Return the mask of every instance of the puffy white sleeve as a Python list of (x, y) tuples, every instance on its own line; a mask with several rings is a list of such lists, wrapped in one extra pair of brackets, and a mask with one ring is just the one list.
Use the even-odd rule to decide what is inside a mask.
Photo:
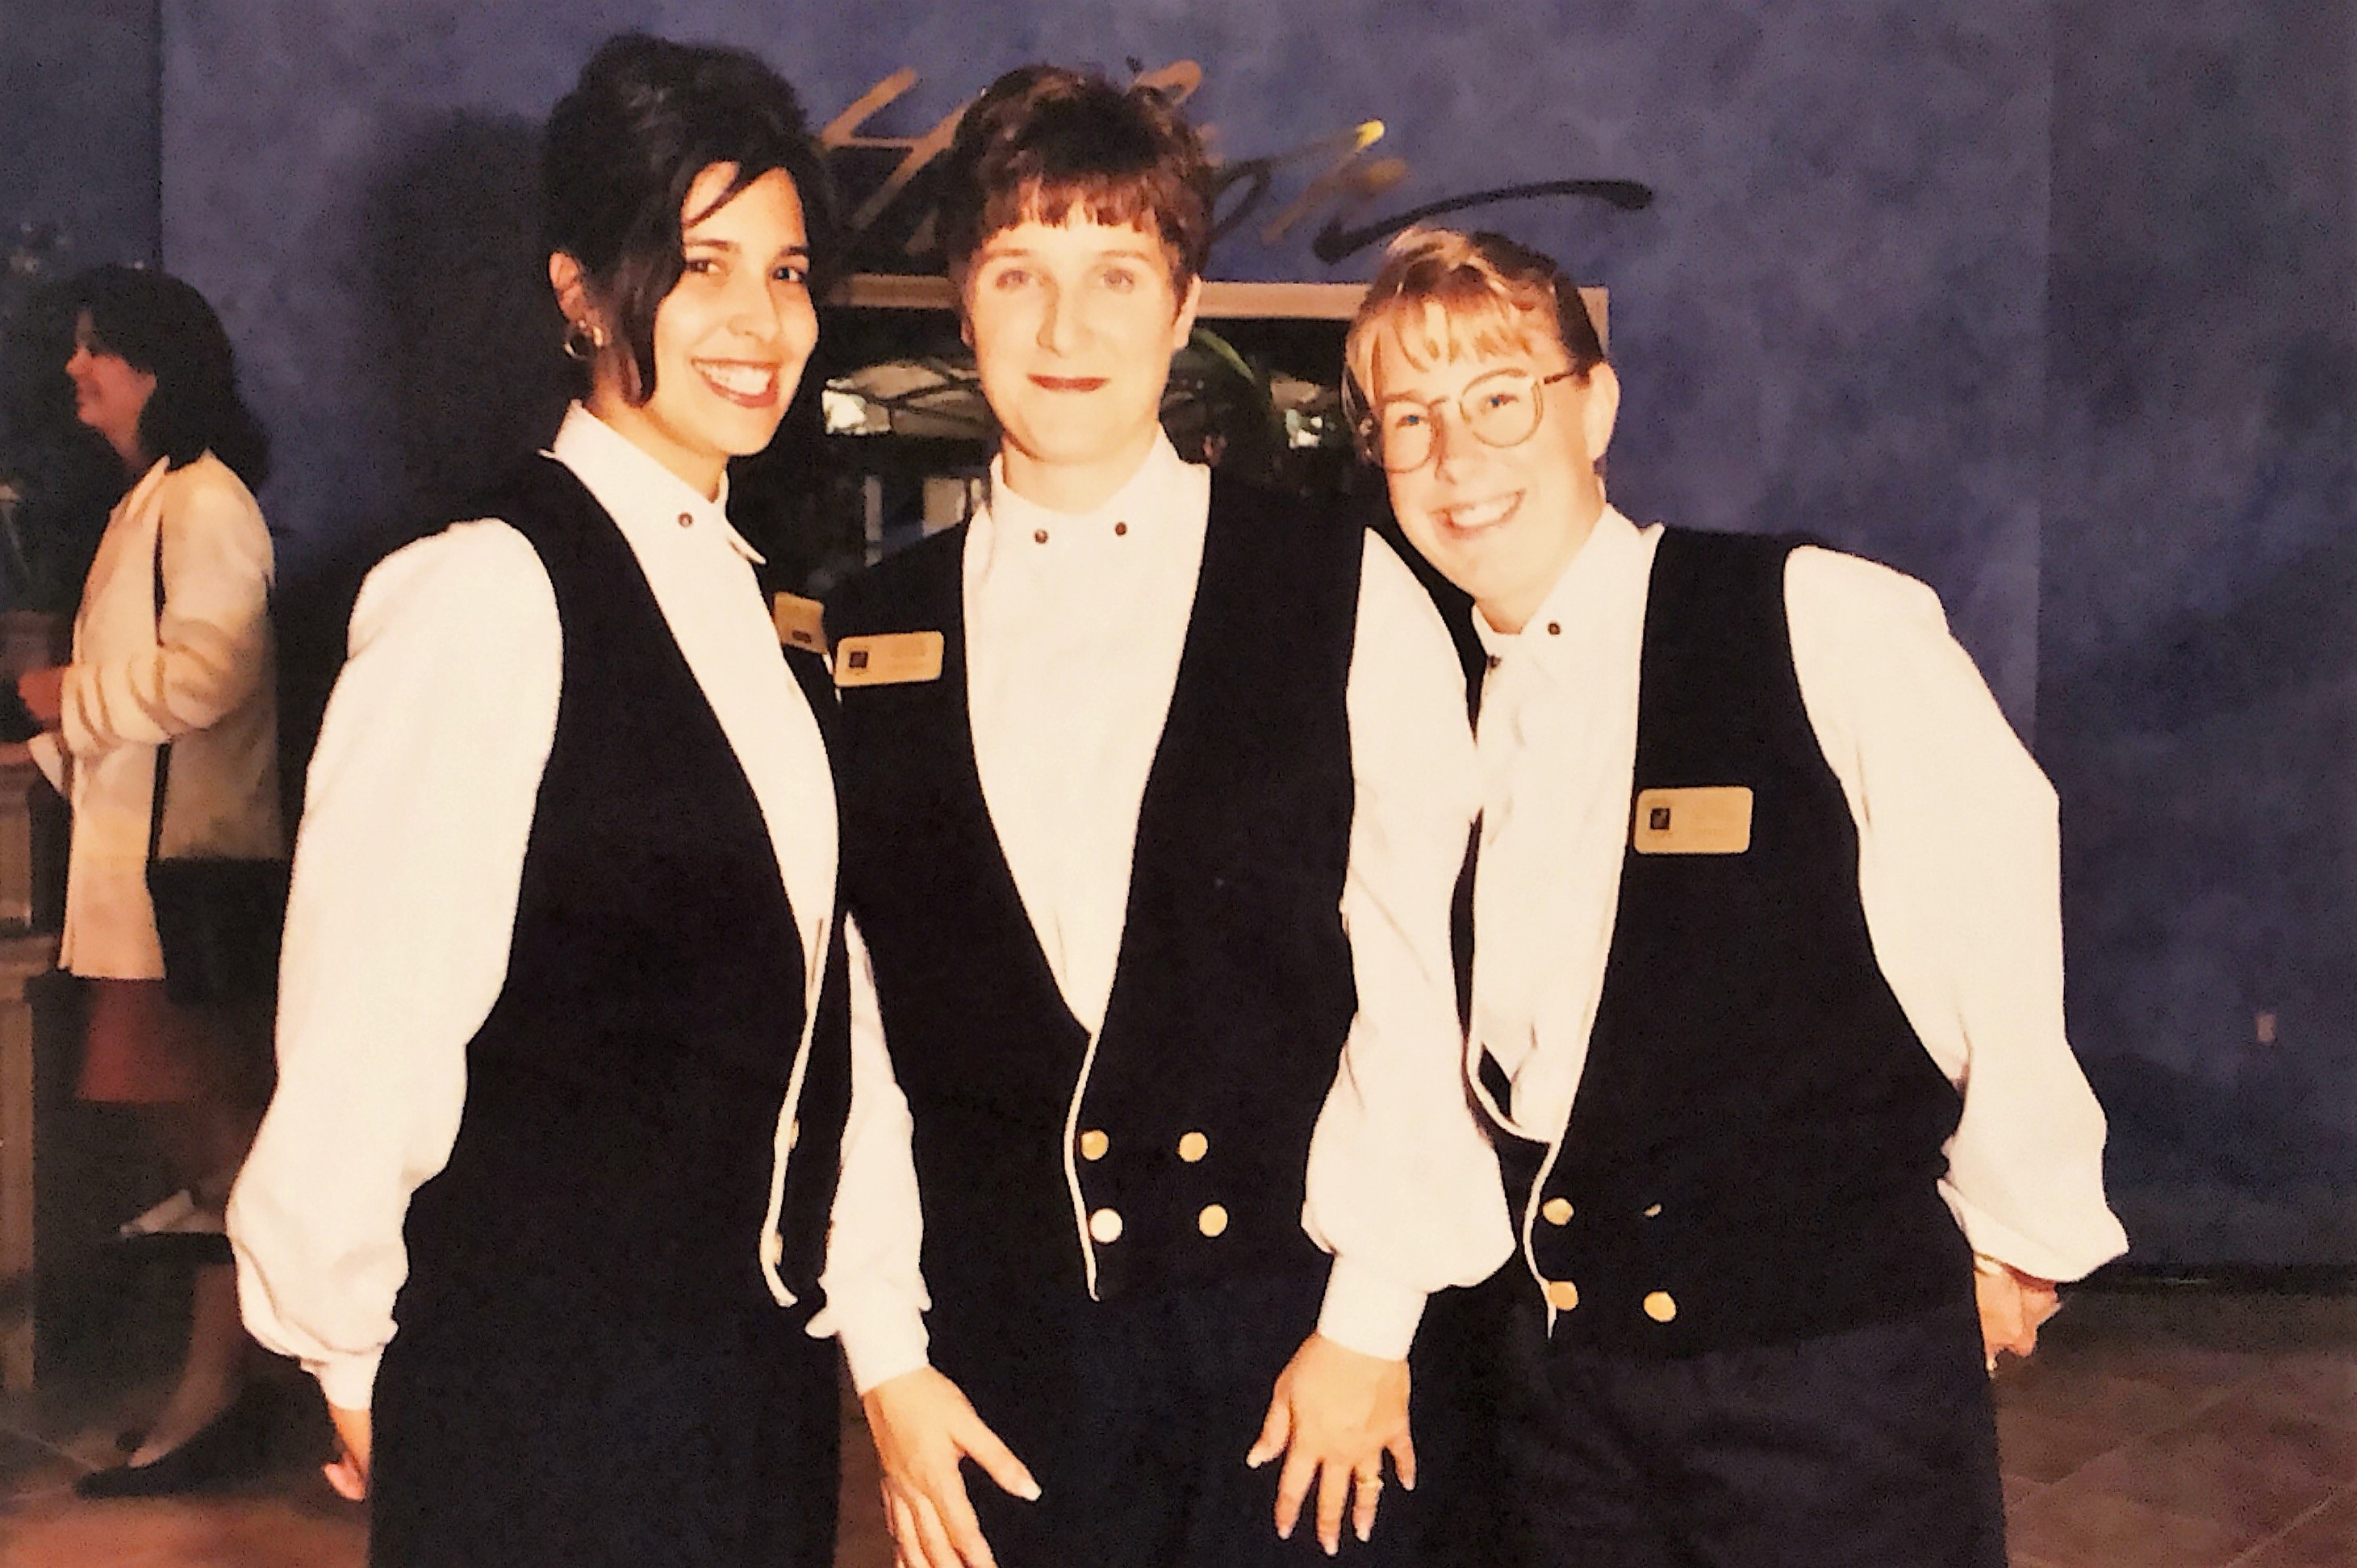
[(1789, 559), (1785, 588), (1793, 656), (1811, 724), (1845, 790), (1860, 835), (1860, 891), (1878, 961), (1926, 1049), (1964, 1095), (1943, 1191), (1975, 1251), (2041, 1279), (2075, 1280), (2126, 1250), (2126, 1236), (2103, 1195), (2104, 1115), (2065, 1036), (2057, 799), (2050, 785), (2014, 733), (1927, 585), (1870, 562), (1819, 549), (1801, 549)]
[(826, 1304), (808, 1326), (812, 1335), (839, 1338), (857, 1392), (927, 1364), (928, 1336), (922, 1316), (930, 1305), (920, 1269), (922, 1221), (911, 1144), (912, 1121), (888, 1054), (867, 950), (855, 923), (846, 927), (851, 992), (852, 1103), (843, 1139), (840, 1173), (821, 1286)]
[(1360, 1004), (1309, 1152), (1303, 1226), (1334, 1257), (1318, 1327), (1329, 1337), (1368, 1355), (1405, 1357), (1430, 1291), (1485, 1279), (1512, 1250), (1497, 1158), (1470, 1109), (1450, 942), (1450, 907), (1480, 793), (1460, 665), (1437, 611), (1388, 544), (1369, 533), (1364, 551), (1358, 624), (1348, 691), (1355, 801), (1342, 905)]
[(465, 1048), (502, 989), (536, 795), (554, 736), (562, 665), (561, 631), (550, 581), (531, 544), (502, 522), (461, 523), (389, 556), (366, 580), (352, 614), (348, 660), (326, 712), (294, 856), (277, 1024), (278, 1087), (228, 1207), (244, 1319), (260, 1343), (303, 1362), (335, 1406), (368, 1408), (379, 1357), (395, 1331), (391, 1310), (407, 1273), (403, 1228), (410, 1196), (447, 1161), (466, 1093)]
[(262, 513), (245, 488), (216, 463), (202, 463), (167, 474), (157, 496), (164, 587), (156, 647), (122, 659), (70, 664), (61, 682), (61, 736), (68, 753), (87, 757), (127, 744), (156, 746), (214, 724), (247, 699), (272, 672), (268, 603), (274, 567), (272, 544)]

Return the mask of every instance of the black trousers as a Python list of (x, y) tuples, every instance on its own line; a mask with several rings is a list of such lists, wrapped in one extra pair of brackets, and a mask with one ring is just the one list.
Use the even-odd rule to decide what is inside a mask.
[[(1039, 1480), (1043, 1496), (1033, 1504), (1008, 1498), (971, 1466), (966, 1475), (985, 1534), (1002, 1568), (1263, 1568), (1336, 1561), (1381, 1568), (1430, 1562), (1423, 1547), (1436, 1499), (1448, 1496), (1470, 1457), (1448, 1430), (1416, 1431), (1420, 1487), (1406, 1493), (1390, 1473), (1372, 1541), (1360, 1544), (1345, 1521), (1340, 1558), (1329, 1561), (1316, 1541), (1314, 1495), (1290, 1541), (1279, 1541), (1272, 1520), (1281, 1462), (1246, 1468), (1277, 1375), (1315, 1326), (1325, 1279), (1322, 1273), (1189, 1286), (1114, 1302), (1031, 1301), (983, 1316), (935, 1309), (931, 1318), (933, 1359)], [(1442, 1423), (1452, 1407), (1416, 1387), (1411, 1420), (1421, 1420), (1427, 1402)]]
[(544, 1333), (493, 1336), (472, 1325), (462, 1338), (406, 1322), (388, 1348), (375, 1385), (371, 1568), (831, 1568), (835, 1537), (839, 1404), (833, 1345), (799, 1333), (799, 1318), (782, 1313), (742, 1327), (724, 1318), (705, 1325), (613, 1326), (554, 1345)]
[(2004, 1514), (1993, 1412), (1976, 1313), (1969, 1299), (1922, 1316), (1794, 1342), (1658, 1360), (1607, 1352), (1562, 1336), (1547, 1341), (1543, 1307), (1525, 1281), (1508, 1326), (1500, 1443), (1507, 1563), (1533, 1568), (2005, 1568)]

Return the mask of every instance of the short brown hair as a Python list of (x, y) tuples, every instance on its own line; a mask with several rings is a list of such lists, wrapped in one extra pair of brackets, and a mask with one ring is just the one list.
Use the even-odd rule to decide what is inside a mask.
[(1491, 231), (1465, 232), (1438, 227), (1414, 226), (1395, 236), (1354, 316), (1345, 338), (1346, 392), (1356, 413), (1370, 407), (1372, 371), (1378, 330), (1388, 324), (1405, 336), (1410, 322), (1419, 322), (1426, 306), (1438, 306), (1449, 324), (1444, 338), (1419, 332), (1426, 352), (1440, 358), (1460, 344), (1480, 353), (1526, 346), (1540, 332), (1562, 347), (1574, 371), (1584, 377), (1608, 356), (1577, 287), (1550, 257)]
[(941, 166), (937, 220), (950, 274), (962, 282), (975, 255), (992, 236), (1028, 220), (1060, 224), (1075, 211), (1102, 224), (1137, 227), (1156, 235), (1165, 251), (1174, 287), (1182, 296), (1207, 263), (1211, 225), (1210, 169), (1198, 134), (1154, 88), (1118, 89), (1098, 73), (1032, 64), (1001, 75), (966, 109)]

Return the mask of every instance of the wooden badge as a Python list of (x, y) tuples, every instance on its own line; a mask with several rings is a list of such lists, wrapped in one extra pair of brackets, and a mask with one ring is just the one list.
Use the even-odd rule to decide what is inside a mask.
[(844, 639), (834, 648), (834, 677), (837, 687), (846, 687), (931, 682), (941, 677), (944, 647), (942, 633), (931, 630), (860, 636)]
[(1632, 844), (1637, 853), (1651, 854), (1740, 854), (1749, 848), (1754, 792), (1746, 786), (1725, 786), (1645, 789), (1636, 797)]
[(820, 601), (785, 593), (773, 596), (773, 624), (781, 645), (823, 653), (828, 650), (823, 628), (823, 606)]

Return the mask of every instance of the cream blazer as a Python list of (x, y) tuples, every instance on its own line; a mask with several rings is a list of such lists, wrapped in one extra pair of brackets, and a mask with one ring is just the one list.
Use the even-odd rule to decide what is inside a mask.
[[(162, 851), (264, 857), (285, 854), (279, 803), (274, 640), (267, 609), (274, 566), (273, 545), (256, 500), (230, 468), (209, 453), (176, 470), (158, 461), (114, 508), (91, 564), (74, 625), (71, 662), (62, 681), (62, 728), (34, 742), (34, 757), (70, 801), (72, 823), (60, 966), (79, 975), (153, 979), (164, 972), (145, 875), (157, 747), (172, 743)], [(156, 553), (161, 531), (165, 604), (155, 603)]]

